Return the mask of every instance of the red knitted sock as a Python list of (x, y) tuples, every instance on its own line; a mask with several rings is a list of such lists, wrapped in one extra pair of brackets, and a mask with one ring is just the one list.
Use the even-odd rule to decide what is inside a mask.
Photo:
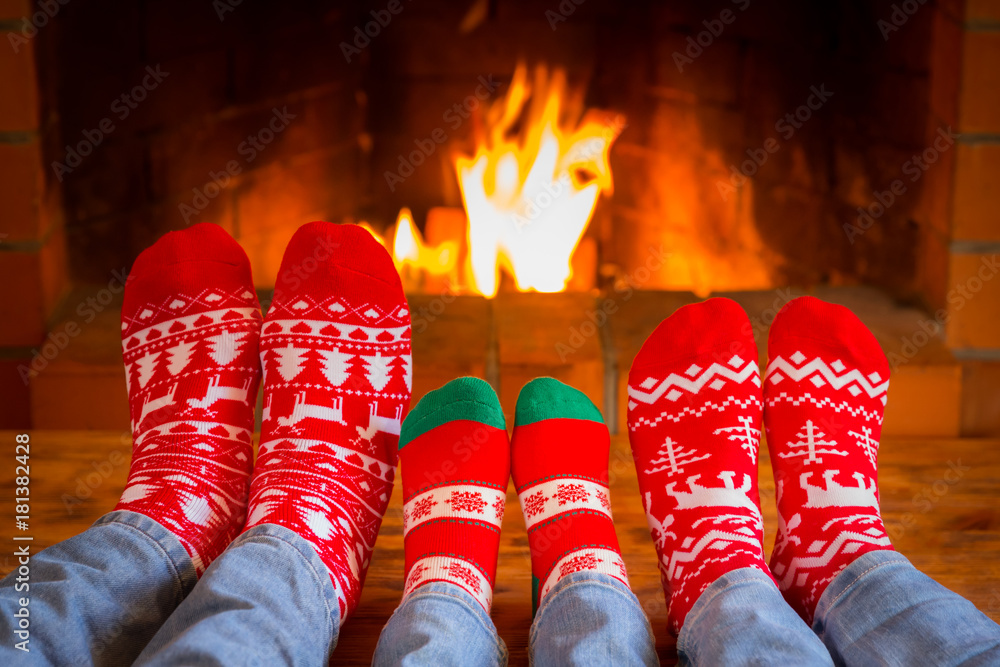
[(770, 566), (787, 601), (810, 623), (819, 597), (836, 575), (859, 556), (873, 550), (892, 549), (879, 513), (876, 459), (889, 377), (889, 366), (879, 344), (857, 317), (846, 308), (811, 297), (801, 297), (790, 302), (780, 311), (770, 330), (768, 346), (769, 361), (764, 388), (765, 407), (764, 418), (775, 481), (779, 518), (779, 530)]
[(253, 411), (260, 379), (258, 352), (261, 316), (247, 256), (236, 242), (217, 225), (198, 224), (182, 231), (168, 233), (137, 257), (126, 284), (122, 312), (122, 342), (133, 435), (133, 453), (127, 485), (115, 510), (130, 510), (151, 517), (177, 536), (190, 554), (200, 575), (238, 533), (245, 518), (252, 454)]
[(472, 595), (489, 614), (495, 580), (501, 526), (505, 507), (510, 461), (508, 439), (501, 407), (493, 390), (484, 380), (466, 377), (454, 380), (423, 397), (404, 422), (399, 445), (404, 496), (405, 597), (428, 582), (443, 581), (453, 583)]
[(673, 631), (679, 632), (687, 614), (703, 591), (721, 576), (738, 568), (753, 567), (769, 574), (762, 547), (763, 527), (758, 494), (757, 469), (761, 413), (761, 392), (756, 349), (749, 320), (739, 305), (728, 299), (716, 298), (683, 307), (661, 323), (646, 341), (632, 364), (628, 386), (628, 426), (645, 510), (658, 555)]
[(512, 474), (524, 515), (531, 554), (533, 582), (533, 607), (536, 611), (544, 598), (563, 577), (575, 572), (591, 570), (612, 576), (628, 586), (628, 579), (612, 520), (608, 483), (609, 434), (600, 412), (583, 393), (552, 378), (543, 377), (531, 381), (522, 388), (517, 401), (512, 446)]
[(291, 239), (283, 258), (273, 301), (265, 320), (260, 347), (264, 373), (264, 410), (261, 439), (251, 490), (247, 529), (267, 522), (287, 527), (311, 543), (331, 573), (340, 603), (341, 619), (346, 618), (357, 604), (377, 534), (391, 494), (397, 459), (397, 443), (404, 410), (408, 407), (411, 388), (410, 317), (398, 275), (388, 254), (363, 228), (315, 221), (300, 228)]

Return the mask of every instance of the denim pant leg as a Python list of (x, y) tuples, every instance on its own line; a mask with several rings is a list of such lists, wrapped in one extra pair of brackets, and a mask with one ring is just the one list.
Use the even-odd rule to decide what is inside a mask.
[[(82, 533), (29, 557), (27, 577), (16, 569), (0, 582), (0, 664), (118, 665), (131, 663), (197, 582), (196, 572), (188, 553), (176, 537), (152, 519), (130, 511), (117, 511), (107, 514)], [(23, 640), (17, 636), (21, 598), (28, 599), (28, 653), (14, 647)], [(20, 542), (14, 547), (31, 546), (31, 542)]]
[(570, 574), (559, 581), (542, 601), (530, 630), (529, 654), (532, 664), (539, 665), (659, 665), (654, 638), (649, 622), (633, 592), (618, 580), (601, 573), (584, 571)]
[(416, 665), (429, 665), (435, 667), (462, 666), (506, 666), (508, 655), (506, 647), (498, 635), (489, 615), (472, 596), (454, 584), (438, 581), (424, 585), (412, 592), (395, 611), (382, 631), (373, 658), (373, 666)]
[(700, 596), (686, 618), (678, 638), (677, 648), (681, 665), (730, 665), (753, 664), (808, 665), (832, 665), (831, 656), (823, 644), (801, 618), (785, 601), (772, 580), (757, 568), (741, 568), (728, 573), (711, 584)]
[(813, 628), (822, 639), (838, 664), (933, 665), (1000, 665), (1000, 627), (968, 601), (921, 573), (902, 555), (893, 551), (873, 551), (859, 557), (833, 580), (821, 597), (817, 607)]
[(261, 524), (240, 535), (209, 567), (193, 590), (147, 645), (135, 665), (326, 665), (337, 642), (340, 625), (340, 608), (329, 572), (310, 544), (287, 528), (271, 524)]

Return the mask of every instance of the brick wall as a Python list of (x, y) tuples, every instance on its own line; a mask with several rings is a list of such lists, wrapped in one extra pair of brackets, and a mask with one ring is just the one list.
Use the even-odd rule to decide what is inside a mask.
[(948, 171), (941, 175), (941, 189), (952, 193), (938, 210), (946, 258), (947, 276), (942, 285), (939, 318), (946, 319), (947, 344), (963, 363), (963, 433), (967, 435), (994, 435), (1000, 432), (1000, 284), (1000, 214), (996, 205), (996, 183), (1000, 176), (1000, 3), (995, 0), (968, 0), (964, 2), (945, 2), (937, 11), (938, 30), (948, 50), (942, 73), (940, 111), (961, 133)]
[[(259, 285), (272, 284), (281, 248), (297, 224), (312, 218), (363, 218), (384, 226), (408, 205), (421, 224), (429, 207), (459, 204), (451, 154), (464, 147), (481, 118), (447, 113), (474, 93), (482, 76), (507, 81), (518, 59), (564, 66), (572, 81), (588, 89), (587, 103), (624, 112), (630, 122), (613, 153), (616, 197), (602, 203), (589, 235), (601, 239), (601, 262), (628, 274), (646, 262), (649, 246), (663, 244), (674, 256), (648, 283), (649, 287), (724, 289), (861, 281), (873, 283), (909, 299), (929, 300), (921, 254), (928, 251), (919, 182), (853, 244), (842, 228), (895, 179), (909, 155), (924, 148), (929, 104), (929, 41), (934, 13), (921, 9), (886, 39), (876, 23), (893, 12), (887, 0), (856, 10), (853, 3), (788, 5), (775, 0), (655, 2), (498, 0), (473, 6), (441, 0), (400, 1), (399, 11), (366, 42), (354, 40), (385, 7), (362, 2), (240, 3), (220, 16), (215, 4), (196, 1), (95, 2), (64, 5), (58, 17), (58, 51), (52, 64), (61, 90), (58, 105), (62, 141), (45, 159), (50, 164), (108, 117), (116, 129), (64, 179), (72, 274), (80, 281), (102, 283), (163, 232), (202, 219), (231, 230), (251, 255)], [(384, 176), (438, 127), (449, 140), (400, 184), (389, 185)], [(790, 139), (779, 136), (774, 124), (809, 100), (811, 86), (825, 86), (834, 93)], [(777, 137), (781, 145), (746, 183), (724, 197), (718, 189), (736, 165)], [(239, 146), (266, 127), (273, 109), (287, 107), (296, 118), (250, 162)], [(148, 66), (170, 73), (122, 120), (111, 105), (144, 80)], [(674, 55), (721, 24), (722, 31), (680, 72)], [(232, 164), (241, 172), (217, 193), (211, 177)], [(356, 48), (345, 58), (344, 42)]]
[[(1, 307), (0, 384), (5, 396), (3, 424), (24, 423), (25, 393), (14, 369), (37, 349), (69, 277), (79, 285), (105, 286), (159, 235), (201, 220), (223, 225), (251, 256), (258, 286), (272, 285), (284, 244), (298, 225), (312, 219), (366, 219), (378, 226), (392, 222), (401, 206), (411, 206), (420, 224), (431, 206), (460, 204), (451, 155), (468, 147), (482, 115), (451, 113), (485, 81), (507, 82), (518, 60), (561, 66), (586, 91), (586, 105), (621, 111), (629, 122), (612, 152), (615, 198), (601, 202), (588, 234), (599, 243), (602, 272), (634, 275), (660, 247), (671, 256), (643, 287), (715, 290), (864, 282), (948, 316), (947, 340), (960, 356), (978, 362), (965, 374), (968, 396), (997, 376), (1000, 280), (984, 279), (1000, 240), (990, 189), (1000, 167), (999, 9), (993, 0), (913, 2), (913, 14), (896, 14), (898, 1), (781, 4), (775, 0), (530, 2), (517, 0), (465, 3), (402, 0), (385, 26), (372, 23), (389, 3), (335, 2), (269, 3), (142, 0), (130, 3), (67, 3), (16, 50), (0, 43), (0, 191), (7, 213), (0, 254), (3, 284), (17, 286)], [(384, 176), (439, 128), (449, 139), (400, 183), (390, 187)], [(0, 32), (23, 35), (23, 16), (40, 16), (26, 0), (0, 0)], [(776, 124), (808, 101), (816, 89), (834, 93), (785, 137)], [(912, 181), (910, 167), (950, 128), (958, 133)], [(744, 182), (730, 182), (732, 167), (764, 152), (767, 158)], [(890, 192), (893, 199), (858, 235), (859, 209), (875, 210)], [(966, 423), (993, 423), (972, 408)], [(954, 299), (958, 286), (976, 294)]]
[(957, 102), (951, 110), (961, 137), (958, 142), (953, 168), (953, 194), (950, 210), (950, 254), (948, 286), (956, 292), (948, 302), (951, 317), (948, 328), (949, 344), (967, 356), (1000, 355), (1000, 266), (995, 261), (1000, 258), (1000, 216), (996, 204), (995, 184), (1000, 177), (1000, 31), (1000, 2), (967, 2), (964, 13), (955, 15), (954, 8), (941, 9), (941, 19), (955, 35), (960, 54), (957, 82)]
[(58, 51), (50, 65), (60, 82), (59, 112), (62, 141), (48, 158), (68, 165), (69, 150), (106, 122), (114, 128), (64, 178), (72, 272), (78, 281), (105, 285), (113, 270), (129, 266), (136, 255), (165, 232), (199, 222), (217, 223), (234, 235), (250, 255), (258, 284), (272, 285), (284, 245), (298, 224), (317, 218), (340, 219), (358, 208), (360, 108), (357, 92), (362, 69), (347, 64), (337, 44), (355, 23), (353, 2), (270, 3), (145, 0), (124, 4), (98, 0), (64, 6), (60, 13)]
[(51, 110), (44, 99), (45, 88), (40, 85), (37, 62), (47, 43), (38, 35), (26, 40), (10, 40), (11, 35), (19, 36), (23, 17), (31, 15), (32, 8), (28, 2), (6, 0), (0, 3), (0, 79), (4, 88), (0, 98), (0, 199), (3, 203), (3, 214), (0, 226), (0, 284), (4, 285), (4, 297), (0, 302), (0, 412), (0, 428), (23, 428), (29, 426), (29, 389), (18, 370), (43, 343), (49, 318), (68, 287), (67, 268), (59, 191), (44, 168), (42, 137), (52, 124)]
[[(860, 234), (848, 234), (844, 227), (858, 225), (858, 208), (873, 206), (876, 192), (888, 189), (912, 154), (924, 148), (924, 130), (928, 112), (928, 76), (930, 13), (918, 12), (885, 39), (877, 22), (892, 13), (891, 3), (780, 3), (763, 1), (748, 3), (653, 3), (626, 22), (602, 22), (602, 33), (609, 42), (598, 61), (602, 97), (625, 108), (633, 123), (620, 142), (613, 161), (618, 186), (605, 235), (621, 254), (626, 269), (642, 262), (646, 247), (665, 237), (677, 253), (658, 281), (666, 286), (736, 289), (791, 284), (839, 284), (860, 281), (881, 286), (899, 297), (922, 300), (921, 265), (917, 257), (922, 182), (912, 187)], [(797, 113), (816, 88), (833, 95), (790, 132), (786, 114)], [(676, 54), (689, 55), (690, 39), (710, 43), (680, 70)], [(719, 18), (730, 19), (719, 35), (706, 40), (707, 22), (717, 28)], [(735, 189), (730, 178), (734, 165), (750, 177)], [(763, 165), (745, 162), (769, 147)]]

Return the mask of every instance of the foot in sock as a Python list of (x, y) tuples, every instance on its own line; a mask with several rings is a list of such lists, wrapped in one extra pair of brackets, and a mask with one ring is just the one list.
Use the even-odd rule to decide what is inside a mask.
[(364, 229), (355, 226), (316, 222), (302, 226), (290, 241), (282, 261), (273, 302), (265, 318), (260, 344), (264, 378), (264, 407), (260, 448), (251, 487), (247, 529), (265, 523), (285, 526), (311, 543), (329, 570), (339, 599), (341, 619), (345, 619), (357, 604), (381, 521), (391, 495), (397, 460), (397, 443), (411, 388), (410, 319), (400, 280), (389, 255)]
[(404, 422), (399, 444), (404, 500), (405, 599), (425, 584), (436, 582), (450, 582), (473, 596), (489, 614), (495, 580), (500, 533), (505, 507), (510, 462), (509, 443), (502, 410), (493, 389), (483, 380), (466, 377), (454, 380), (423, 397)]
[(658, 556), (672, 630), (679, 632), (687, 614), (703, 591), (721, 576), (736, 569), (752, 567), (770, 575), (763, 556), (763, 527), (758, 493), (757, 468), (762, 404), (757, 352), (749, 320), (739, 305), (728, 299), (716, 298), (683, 307), (661, 323), (646, 341), (631, 366), (628, 385), (628, 429), (644, 507)]
[(252, 459), (253, 414), (260, 377), (258, 351), (261, 317), (247, 257), (238, 244), (217, 225), (198, 224), (182, 231), (168, 233), (136, 259), (126, 285), (122, 313), (122, 343), (133, 436), (133, 454), (127, 484), (116, 510), (132, 510), (153, 519), (177, 536), (192, 558), (199, 576), (239, 532), (245, 518)]
[(892, 548), (880, 516), (877, 483), (877, 451), (889, 379), (888, 363), (876, 339), (849, 309), (806, 296), (792, 301), (781, 310), (771, 327), (768, 344), (769, 361), (764, 384), (764, 421), (775, 481), (780, 526), (770, 566), (787, 601), (810, 623), (819, 598), (835, 576), (860, 555), (873, 550)]
[(533, 588), (533, 609), (537, 611), (545, 597), (562, 578), (575, 572), (592, 571), (611, 576), (628, 586), (628, 578), (613, 525), (608, 484), (609, 434), (600, 412), (583, 393), (552, 378), (538, 378), (526, 384), (518, 396), (511, 450), (511, 471), (524, 516), (531, 555)]

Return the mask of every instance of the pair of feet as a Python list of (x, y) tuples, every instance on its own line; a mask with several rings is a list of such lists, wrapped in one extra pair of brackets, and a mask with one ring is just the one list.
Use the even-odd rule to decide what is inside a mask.
[[(673, 630), (677, 633), (698, 597), (716, 580), (734, 570), (751, 566), (773, 578), (789, 604), (810, 624), (819, 598), (833, 578), (856, 558), (872, 550), (892, 548), (879, 513), (876, 461), (889, 376), (888, 363), (875, 338), (848, 309), (807, 296), (789, 302), (776, 317), (769, 332), (767, 369), (762, 387), (751, 323), (737, 303), (720, 297), (682, 308), (655, 329), (633, 362), (628, 381), (628, 427), (644, 506), (657, 552)], [(769, 566), (765, 560), (756, 462), (763, 421), (775, 482), (779, 526)]]
[[(397, 442), (411, 390), (410, 318), (398, 275), (386, 251), (362, 228), (318, 222), (301, 227), (288, 244), (277, 279), (274, 300), (263, 320), (245, 252), (220, 227), (204, 224), (168, 234), (138, 257), (126, 284), (122, 314), (122, 341), (133, 434), (133, 456), (126, 488), (116, 509), (136, 511), (155, 520), (180, 538), (200, 575), (241, 531), (263, 523), (285, 526), (310, 542), (332, 575), (343, 619), (356, 606), (380, 524), (391, 494), (397, 462)], [(255, 403), (263, 374), (264, 402), (260, 446), (255, 466), (252, 443)]]
[(508, 481), (512, 477), (523, 511), (531, 557), (534, 609), (564, 577), (583, 570), (603, 573), (629, 585), (612, 520), (608, 483), (609, 433), (600, 412), (583, 393), (552, 378), (538, 378), (524, 385), (518, 397), (512, 438), (508, 439), (504, 416), (495, 392), (484, 380), (466, 377), (455, 380), (423, 397), (404, 422), (400, 442), (400, 458), (404, 499), (405, 598), (425, 584), (442, 581), (457, 585), (471, 595), (489, 614), (495, 580), (500, 533), (505, 509)]
[[(356, 607), (380, 524), (392, 492), (398, 452), (403, 462), (406, 595), (431, 581), (449, 581), (465, 589), (489, 611), (494, 583), (500, 530), (511, 468), (524, 504), (536, 584), (536, 602), (563, 576), (579, 569), (596, 569), (628, 583), (611, 520), (607, 486), (608, 432), (597, 408), (581, 393), (546, 377), (527, 384), (519, 398), (512, 444), (495, 393), (484, 381), (465, 377), (427, 395), (404, 423), (411, 387), (410, 322), (400, 282), (389, 256), (362, 228), (313, 222), (297, 230), (284, 254), (270, 310), (262, 321), (246, 253), (219, 227), (204, 224), (168, 234), (137, 258), (126, 287), (122, 318), (123, 351), (135, 442), (127, 486), (117, 507), (150, 516), (176, 535), (189, 552), (199, 576), (240, 532), (265, 523), (283, 525), (310, 542), (330, 571), (338, 595), (342, 620)], [(251, 444), (254, 406), (262, 373), (264, 402), (261, 438), (256, 465)]]

